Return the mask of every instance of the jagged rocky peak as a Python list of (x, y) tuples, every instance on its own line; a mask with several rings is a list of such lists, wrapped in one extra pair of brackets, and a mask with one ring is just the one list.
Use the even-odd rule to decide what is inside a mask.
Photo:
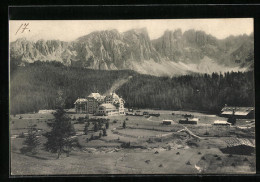
[(86, 68), (110, 70), (121, 69), (132, 69), (144, 73), (159, 75), (164, 73), (166, 69), (168, 74), (173, 75), (181, 70), (181, 74), (193, 72), (209, 72), (214, 70), (214, 68), (219, 68), (215, 71), (221, 70), (224, 67), (241, 67), (245, 68), (253, 66), (254, 58), (254, 41), (253, 34), (249, 35), (231, 36), (224, 39), (219, 39), (202, 31), (197, 31), (193, 29), (184, 32), (180, 29), (172, 30), (166, 30), (160, 38), (151, 41), (146, 27), (140, 29), (132, 29), (122, 33), (115, 29), (109, 30), (96, 31), (84, 36), (80, 37), (74, 41), (70, 42), (66, 42), (57, 40), (40, 40), (33, 42), (22, 38), (10, 43), (10, 53), (11, 59), (15, 58), (30, 63), (38, 60), (43, 61), (59, 61), (66, 65), (77, 66)]
[(99, 31), (95, 31), (87, 35), (80, 37), (75, 41), (80, 42), (88, 41), (100, 38), (117, 39), (122, 39), (121, 34), (117, 31), (119, 30), (113, 29), (111, 30), (105, 30)]

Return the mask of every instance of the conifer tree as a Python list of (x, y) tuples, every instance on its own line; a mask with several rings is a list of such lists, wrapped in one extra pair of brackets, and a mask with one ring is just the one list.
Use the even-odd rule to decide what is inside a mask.
[(73, 138), (71, 137), (75, 135), (75, 130), (73, 125), (71, 123), (70, 119), (66, 114), (64, 110), (64, 104), (63, 93), (62, 91), (58, 91), (58, 97), (56, 102), (57, 106), (56, 113), (55, 111), (54, 116), (55, 118), (53, 122), (50, 126), (51, 127), (51, 131), (46, 133), (44, 136), (47, 138), (47, 142), (45, 143), (45, 147), (47, 151), (58, 154), (57, 158), (59, 158), (62, 153), (66, 153), (68, 157), (71, 150), (71, 148), (74, 146), (80, 147), (77, 138)]
[(103, 131), (103, 136), (107, 136), (106, 128), (104, 128)]
[(97, 132), (99, 129), (99, 127), (97, 123), (95, 121), (94, 128), (94, 132)]
[(110, 128), (109, 127), (109, 121), (107, 121), (106, 124), (106, 129)]
[(22, 143), (27, 146), (24, 146), (26, 147), (21, 148), (21, 152), (23, 153), (27, 153), (36, 154), (37, 152), (38, 147), (40, 144), (40, 142), (38, 138), (37, 137), (36, 132), (36, 128), (34, 126), (30, 125), (28, 131), (28, 135), (26, 137), (24, 142)]
[(126, 123), (124, 119), (123, 126), (122, 126), (125, 130), (126, 126)]
[(86, 122), (84, 130), (84, 134), (87, 135), (88, 133), (88, 128), (89, 124), (87, 123)]

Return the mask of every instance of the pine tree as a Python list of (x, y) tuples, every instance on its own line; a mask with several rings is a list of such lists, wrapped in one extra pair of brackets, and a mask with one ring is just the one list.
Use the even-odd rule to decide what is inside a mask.
[(106, 129), (110, 128), (109, 127), (109, 122), (107, 120), (106, 125)]
[(84, 134), (87, 135), (88, 133), (88, 125), (90, 124), (86, 123), (85, 126), (84, 130)]
[(103, 131), (103, 136), (107, 136), (106, 128), (104, 128)]
[(37, 137), (36, 132), (36, 128), (31, 125), (30, 124), (28, 131), (28, 135), (23, 143), (23, 144), (27, 146), (22, 148), (21, 147), (21, 152), (23, 153), (27, 153), (36, 154), (37, 152), (38, 147), (40, 144), (40, 142), (38, 138)]
[(45, 143), (45, 147), (47, 151), (58, 154), (57, 158), (59, 158), (62, 153), (66, 153), (68, 157), (71, 150), (71, 148), (74, 146), (80, 147), (77, 138), (72, 138), (75, 134), (74, 126), (71, 123), (70, 119), (66, 114), (64, 110), (64, 100), (62, 96), (62, 92), (60, 90), (58, 93), (59, 96), (56, 102), (57, 106), (57, 109), (54, 115), (55, 118), (51, 126), (51, 131), (44, 134), (46, 135), (43, 135), (47, 138), (47, 142)]
[(122, 126), (125, 130), (126, 126), (126, 123), (124, 119), (123, 126)]
[(94, 132), (97, 132), (99, 129), (99, 127), (97, 123), (95, 121), (94, 128)]

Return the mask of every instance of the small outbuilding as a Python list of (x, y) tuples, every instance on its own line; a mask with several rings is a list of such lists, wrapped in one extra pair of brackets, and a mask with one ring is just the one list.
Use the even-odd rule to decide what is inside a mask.
[(183, 119), (179, 120), (179, 123), (182, 124), (197, 124), (199, 120), (199, 118), (195, 118), (189, 119), (191, 118), (185, 118), (187, 119)]
[(250, 139), (242, 138), (231, 138), (227, 140), (226, 139), (227, 146), (226, 148), (222, 148), (221, 151), (224, 153), (234, 154), (241, 155), (250, 155), (255, 152), (255, 144), (254, 142), (249, 140)]
[(225, 106), (221, 111), (221, 116), (227, 117), (231, 117), (232, 116), (236, 118), (241, 118), (241, 119), (245, 118), (250, 119), (254, 118), (254, 113), (255, 111), (254, 107), (229, 107)]
[(213, 125), (218, 125), (225, 126), (229, 126), (232, 124), (226, 121), (219, 120), (215, 120)]
[(162, 123), (164, 125), (172, 125), (170, 124), (174, 121), (172, 120), (163, 120)]

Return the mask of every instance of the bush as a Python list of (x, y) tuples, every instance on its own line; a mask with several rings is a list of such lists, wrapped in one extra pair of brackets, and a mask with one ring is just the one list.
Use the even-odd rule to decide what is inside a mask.
[(85, 120), (84, 118), (80, 117), (78, 119), (78, 123), (80, 124), (84, 124)]
[(18, 137), (21, 138), (25, 138), (25, 135), (22, 131), (21, 135), (20, 133)]
[(130, 142), (125, 143), (125, 142), (121, 144), (121, 147), (124, 148), (130, 148)]
[(122, 126), (125, 130), (126, 126), (126, 122), (124, 121)]
[(32, 154), (36, 154), (37, 152), (32, 150), (32, 148), (30, 147), (24, 146), (26, 147), (22, 147), (20, 150), (21, 154), (26, 154), (31, 153)]
[(94, 138), (93, 134), (92, 134), (89, 140), (94, 140)]
[(106, 129), (110, 128), (109, 127), (109, 122), (107, 120), (106, 125)]
[(113, 123), (117, 123), (118, 120), (114, 120)]
[(103, 131), (103, 136), (107, 136), (106, 128), (104, 128)]
[(187, 165), (191, 165), (190, 161), (189, 161), (185, 164)]
[(221, 157), (217, 157), (217, 160), (222, 160)]
[(94, 124), (94, 130), (93, 128), (94, 132), (97, 132), (99, 129), (99, 127), (97, 123)]

